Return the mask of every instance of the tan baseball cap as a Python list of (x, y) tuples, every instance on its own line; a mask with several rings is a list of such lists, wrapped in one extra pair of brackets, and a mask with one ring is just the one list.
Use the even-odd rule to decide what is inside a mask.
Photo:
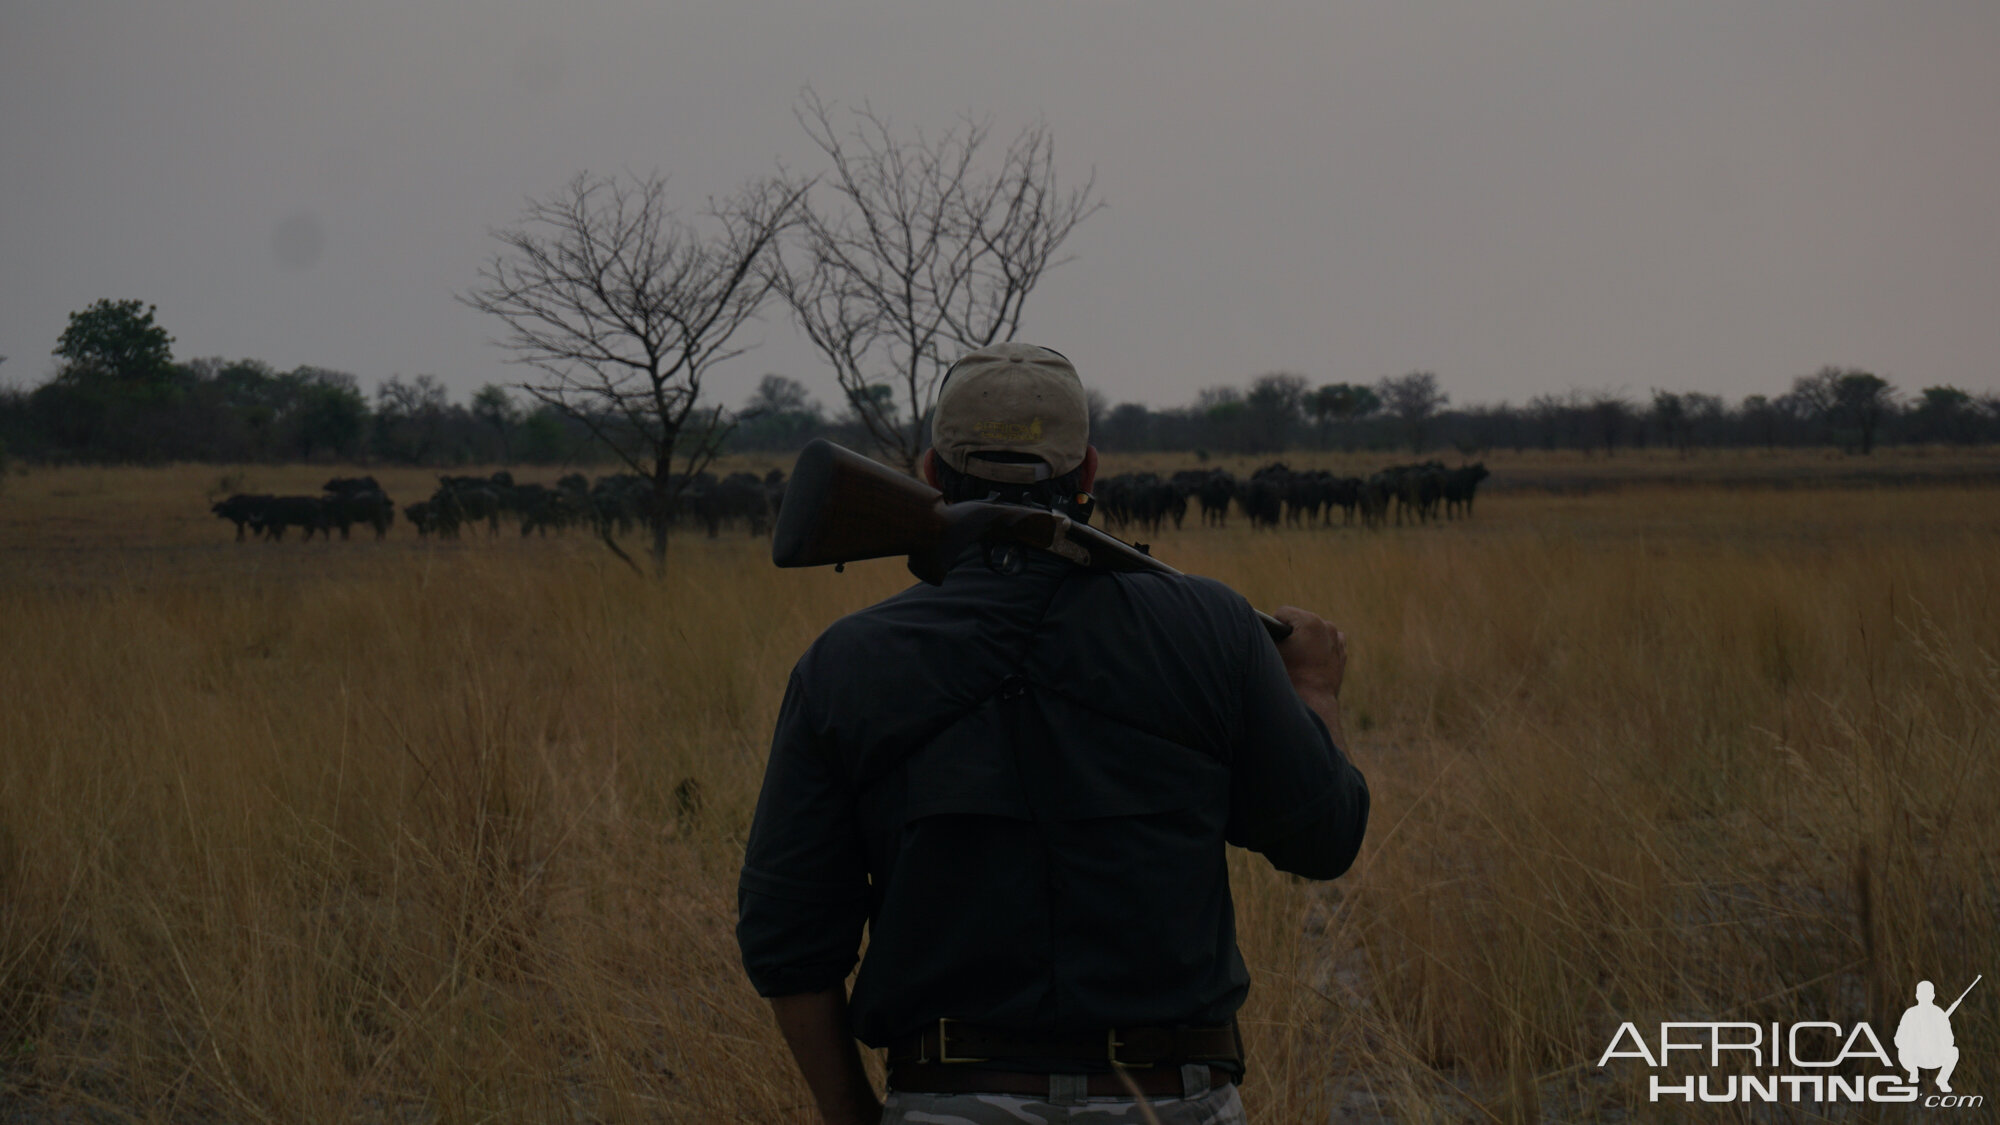
[[(1084, 389), (1071, 362), (1053, 349), (1011, 342), (974, 350), (958, 360), (946, 375), (932, 419), (933, 445), (941, 459), (955, 470), (988, 480), (1024, 484), (1067, 473), (1083, 463), (1089, 443), (1089, 411)], [(981, 453), (1004, 452), (1034, 454), (1045, 465), (978, 458)]]

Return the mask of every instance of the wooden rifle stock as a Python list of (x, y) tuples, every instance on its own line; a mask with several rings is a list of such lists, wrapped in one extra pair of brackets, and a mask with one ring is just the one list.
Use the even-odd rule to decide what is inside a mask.
[[(1009, 544), (1048, 550), (1101, 570), (1181, 573), (1125, 542), (1060, 513), (1036, 507), (976, 501), (947, 504), (938, 490), (834, 443), (816, 438), (803, 449), (786, 486), (773, 541), (773, 562), (780, 567), (805, 567), (904, 556), (915, 577), (938, 585), (964, 549), (974, 544)], [(1290, 635), (1293, 627), (1259, 611), (1258, 618), (1275, 641)]]

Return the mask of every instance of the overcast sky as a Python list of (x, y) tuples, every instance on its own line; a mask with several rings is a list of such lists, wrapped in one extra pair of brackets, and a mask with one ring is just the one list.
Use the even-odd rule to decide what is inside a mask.
[[(660, 170), (689, 205), (778, 166), (817, 169), (792, 110), (801, 86), (935, 131), (966, 111), (990, 117), (1003, 138), (1039, 114), (1054, 130), (1060, 175), (1095, 178), (1110, 207), (1085, 222), (1030, 303), (1022, 337), (1062, 349), (1114, 402), (1185, 403), (1200, 388), (1283, 368), (1323, 383), (1434, 369), (1456, 402), (1514, 401), (1572, 387), (1775, 393), (1822, 364), (1868, 367), (1902, 385), (2000, 386), (2000, 2), (1790, 0), (1213, 4), (1155, 0), (787, 2), (368, 0), (0, 0), (0, 355), (0, 382), (40, 382), (68, 313), (105, 296), (154, 302), (181, 358), (220, 355), (354, 371), (366, 387), (391, 374), (437, 373), (458, 393), (520, 376), (489, 342), (496, 327), (453, 300), (494, 247), (486, 231), (580, 171)], [(774, 307), (754, 349), (717, 374), (723, 400), (739, 403), (763, 371), (787, 372), (831, 400), (832, 379)]]

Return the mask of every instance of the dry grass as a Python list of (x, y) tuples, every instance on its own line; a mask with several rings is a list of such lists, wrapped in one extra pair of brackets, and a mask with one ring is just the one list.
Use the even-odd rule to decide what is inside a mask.
[[(0, 507), (0, 1121), (74, 1106), (110, 1120), (345, 1121), (796, 1120), (806, 1100), (761, 1005), (741, 978), (731, 933), (735, 871), (785, 670), (822, 626), (908, 581), (894, 563), (794, 574), (769, 569), (761, 540), (677, 538), (668, 581), (642, 582), (585, 539), (421, 544), (401, 526), (386, 543), (236, 544), (200, 501), (218, 470), (72, 470), (10, 479)], [(1348, 726), (1375, 793), (1375, 823), (1355, 872), (1331, 887), (1298, 883), (1236, 856), (1239, 926), (1256, 981), (1245, 1017), (1254, 1063), (1246, 1098), (1257, 1121), (1302, 1122), (1363, 1110), (1402, 1121), (1651, 1119), (1642, 1076), (1592, 1067), (1620, 1019), (1894, 1020), (1914, 980), (1960, 981), (2000, 967), (2000, 665), (2000, 490), (1736, 491), (1633, 488), (1579, 499), (1496, 493), (1473, 523), (1388, 533), (1189, 531), (1161, 536), (1155, 550), (1186, 569), (1225, 578), (1265, 607), (1285, 600), (1324, 610), (1354, 638)], [(2000, 991), (1981, 986), (1958, 1013), (1959, 1089), (1994, 1094)], [(249, 470), (260, 489), (311, 489), (325, 469)], [(386, 480), (399, 495), (423, 491), (426, 473)]]

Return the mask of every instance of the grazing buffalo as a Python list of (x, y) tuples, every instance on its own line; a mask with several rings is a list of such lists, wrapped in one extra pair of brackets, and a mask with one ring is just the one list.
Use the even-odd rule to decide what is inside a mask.
[(780, 514), (786, 486), (786, 475), (781, 469), (771, 469), (763, 479), (763, 485), (766, 495), (768, 511), (774, 526)]
[(286, 530), (292, 526), (304, 529), (304, 539), (309, 542), (316, 532), (330, 540), (333, 523), (326, 499), (315, 496), (273, 496), (264, 506), (261, 517), (262, 529), (271, 541), (282, 541)]
[(1471, 517), (1474, 495), (1478, 484), (1490, 474), (1481, 462), (1462, 466), (1447, 473), (1443, 485), (1445, 514), (1449, 518), (1456, 506), (1467, 519)]
[(748, 472), (731, 473), (722, 481), (719, 489), (726, 518), (743, 518), (750, 536), (760, 536), (766, 533), (771, 524), (773, 509), (770, 492), (763, 478)]
[(589, 493), (590, 506), (598, 534), (609, 537), (614, 531), (621, 535), (630, 533), (639, 522), (646, 519), (652, 503), (653, 486), (651, 481), (635, 474), (616, 474), (597, 478)]
[(238, 493), (214, 504), (211, 509), (216, 516), (235, 523), (237, 541), (244, 541), (246, 525), (261, 536), (263, 529), (263, 514), (267, 504), (275, 498), (268, 494), (242, 494)]
[(1285, 520), (1285, 504), (1292, 485), (1293, 473), (1283, 462), (1274, 462), (1256, 469), (1238, 493), (1238, 499), (1253, 528), (1278, 528)]
[(553, 529), (559, 534), (569, 528), (586, 522), (589, 517), (588, 491), (580, 493), (560, 487), (551, 489), (535, 484), (517, 485), (508, 500), (509, 508), (519, 517), (522, 537), (537, 533), (544, 537)]
[[(1202, 526), (1226, 527), (1231, 504), (1240, 504), (1253, 529), (1331, 526), (1336, 505), (1342, 510), (1342, 523), (1374, 530), (1385, 527), (1393, 504), (1396, 525), (1470, 516), (1476, 488), (1489, 474), (1483, 464), (1461, 464), (1456, 470), (1431, 461), (1388, 467), (1366, 478), (1337, 476), (1325, 470), (1294, 470), (1282, 462), (1270, 462), (1241, 480), (1220, 467), (1120, 474), (1097, 481), (1095, 503), (1105, 525), (1158, 533), (1170, 518), (1179, 530), (1192, 501), (1199, 501)], [(702, 528), (713, 539), (724, 524), (739, 520), (751, 536), (768, 534), (785, 498), (785, 473), (773, 470), (761, 476), (750, 472), (675, 474), (664, 484), (671, 503), (656, 503), (655, 479), (628, 473), (590, 479), (580, 473), (565, 474), (552, 485), (519, 483), (505, 470), (485, 476), (439, 475), (439, 487), (428, 500), (401, 509), (419, 535), (455, 539), (467, 521), (483, 521), (493, 537), (504, 519), (517, 519), (522, 537), (586, 526), (607, 537), (645, 527)], [(280, 541), (289, 529), (302, 529), (306, 540), (338, 530), (346, 540), (354, 523), (373, 527), (379, 541), (393, 524), (397, 509), (374, 476), (330, 478), (319, 497), (236, 493), (211, 505), (212, 514), (235, 524), (238, 541), (252, 535)]]
[(1420, 516), (1426, 521), (1442, 517), (1440, 507), (1444, 493), (1447, 472), (1443, 465), (1431, 461), (1422, 466), (1417, 475), (1417, 486)]
[(1333, 507), (1338, 506), (1343, 512), (1343, 526), (1353, 525), (1364, 482), (1358, 477), (1331, 478), (1326, 494), (1327, 502), (1326, 521), (1331, 525)]
[(1221, 469), (1209, 470), (1196, 488), (1195, 494), (1200, 504), (1204, 526), (1211, 523), (1218, 527), (1225, 527), (1231, 503), (1236, 498), (1238, 483), (1233, 474)]
[(1386, 526), (1391, 499), (1396, 494), (1396, 480), (1389, 470), (1373, 474), (1362, 483), (1358, 491), (1357, 503), (1360, 513), (1362, 524), (1365, 529), (1379, 529)]
[(1285, 487), (1286, 519), (1295, 526), (1309, 526), (1321, 522), (1323, 510), (1326, 514), (1325, 522), (1330, 524), (1338, 481), (1324, 469), (1293, 473)]
[(1105, 481), (1099, 487), (1097, 496), (1109, 518), (1122, 526), (1136, 523), (1157, 534), (1165, 520), (1171, 518), (1178, 529), (1186, 514), (1188, 493), (1171, 481), (1163, 480), (1152, 472), (1133, 474), (1120, 474)]
[(1396, 525), (1401, 526), (1406, 521), (1421, 524), (1439, 516), (1439, 504), (1443, 496), (1446, 471), (1443, 465), (1434, 461), (1420, 464), (1393, 466), (1375, 475), (1386, 483), (1395, 505)]
[(500, 486), (495, 482), (481, 481), (477, 478), (458, 478), (440, 477), (441, 485), (431, 498), (433, 505), (441, 512), (447, 508), (455, 510), (450, 535), (455, 536), (458, 523), (485, 520), (489, 529), (489, 536), (498, 535), (502, 503), (499, 486), (511, 490), (512, 485)]
[(1182, 527), (1188, 508), (1189, 493), (1171, 481), (1162, 481), (1155, 479), (1141, 499), (1143, 514), (1150, 524), (1152, 530), (1156, 533), (1165, 519), (1171, 518), (1177, 531)]
[(427, 501), (406, 506), (403, 514), (419, 531), (420, 535), (434, 534), (443, 539), (457, 539), (467, 517), (458, 492), (450, 489), (440, 489)]
[(1395, 485), (1395, 511), (1397, 527), (1404, 525), (1406, 514), (1411, 522), (1421, 524), (1425, 518), (1422, 480), (1423, 466), (1408, 465), (1391, 468)]
[(384, 538), (395, 517), (394, 503), (383, 493), (376, 491), (330, 496), (323, 499), (329, 522), (340, 530), (342, 539), (349, 538), (350, 527), (357, 523), (374, 528), (377, 541)]
[(1102, 478), (1096, 483), (1095, 496), (1097, 510), (1103, 512), (1106, 523), (1115, 523), (1122, 526), (1130, 520), (1129, 489), (1130, 474), (1121, 474), (1114, 476)]
[(325, 485), (324, 505), (329, 522), (340, 531), (343, 540), (349, 538), (350, 527), (357, 523), (372, 527), (378, 541), (384, 538), (395, 517), (395, 505), (371, 476), (359, 478), (336, 478)]
[(1238, 489), (1237, 498), (1253, 529), (1276, 528), (1282, 523), (1284, 491), (1279, 477), (1269, 472), (1261, 476), (1255, 475)]

